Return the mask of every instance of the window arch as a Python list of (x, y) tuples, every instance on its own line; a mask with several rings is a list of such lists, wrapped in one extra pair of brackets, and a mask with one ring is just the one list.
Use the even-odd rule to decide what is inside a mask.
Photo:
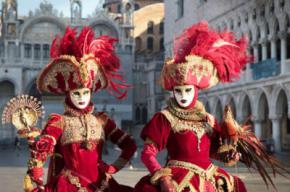
[(154, 40), (153, 37), (148, 37), (147, 40), (147, 49), (151, 51), (153, 51)]
[(149, 34), (153, 34), (154, 30), (154, 22), (153, 21), (149, 21), (147, 25), (147, 33)]
[(140, 51), (142, 48), (142, 39), (139, 37), (138, 36), (135, 40), (135, 47), (136, 51)]

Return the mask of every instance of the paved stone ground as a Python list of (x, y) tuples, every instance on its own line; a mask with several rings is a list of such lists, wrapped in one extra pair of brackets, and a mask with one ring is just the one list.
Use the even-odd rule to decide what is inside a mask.
[[(0, 149), (0, 192), (22, 192), (22, 179), (25, 174), (26, 170), (26, 164), (28, 151), (24, 150), (16, 152), (12, 147), (7, 149)], [(243, 179), (247, 185), (248, 191), (252, 192), (269, 191), (275, 191), (272, 189), (267, 189), (262, 181), (261, 177), (255, 172), (251, 174), (246, 168), (240, 165), (238, 167), (226, 169), (231, 173), (236, 175)], [(134, 186), (140, 178), (148, 173), (144, 167), (140, 162), (138, 158), (137, 158), (132, 161), (134, 166), (133, 170), (126, 168), (118, 173), (114, 176), (118, 182), (132, 186)], [(280, 176), (274, 179), (276, 185), (279, 192), (290, 192), (290, 174), (288, 179), (284, 178)], [(109, 155), (104, 155), (105, 162), (112, 162), (117, 157), (119, 152), (118, 150), (110, 149), (109, 151)], [(290, 163), (290, 154), (282, 154), (278, 156), (286, 163)], [(166, 154), (164, 153), (159, 156), (160, 163), (164, 161)]]

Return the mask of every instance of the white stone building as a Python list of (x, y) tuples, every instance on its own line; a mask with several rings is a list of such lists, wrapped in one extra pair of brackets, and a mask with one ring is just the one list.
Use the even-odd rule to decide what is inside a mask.
[(251, 116), (251, 123), (256, 134), (261, 140), (274, 142), (275, 151), (290, 151), (290, 43), (290, 0), (180, 0), (165, 0), (165, 35), (164, 39), (166, 52), (166, 56), (172, 56), (172, 44), (174, 37), (178, 35), (187, 27), (203, 19), (208, 21), (210, 25), (218, 30), (222, 30), (226, 28), (234, 31), (238, 36), (247, 35), (250, 43), (249, 50), (255, 57), (255, 62), (246, 67), (239, 82), (218, 86), (206, 91), (200, 92), (200, 98), (205, 104), (208, 110), (221, 121), (223, 108), (226, 104), (230, 104), (234, 110), (236, 117), (240, 122), (244, 122), (247, 118)]
[[(40, 4), (38, 9), (26, 16), (18, 16), (17, 0), (5, 0), (2, 4), (1, 28), (0, 47), (0, 114), (2, 114), (3, 108), (6, 102), (13, 96), (25, 93), (39, 97), (44, 104), (46, 111), (46, 116), (52, 112), (62, 113), (63, 109), (63, 98), (50, 95), (40, 95), (37, 90), (35, 85), (35, 81), (39, 72), (49, 61), (49, 53), (50, 45), (55, 35), (64, 33), (66, 26), (76, 27), (79, 29), (86, 25), (91, 26), (96, 33), (96, 36), (103, 35), (109, 35), (120, 39), (117, 45), (117, 52), (120, 57), (122, 65), (122, 70), (125, 74), (126, 80), (130, 85), (132, 81), (133, 51), (133, 41), (130, 35), (132, 28), (132, 9), (133, 5), (131, 0), (126, 0), (120, 1), (121, 13), (112, 13), (105, 10), (100, 10), (92, 13), (90, 17), (82, 18), (82, 0), (69, 0), (71, 7), (71, 17), (65, 17), (55, 9), (48, 1), (44, 1)], [(103, 91), (94, 95), (94, 101), (98, 110), (105, 110), (113, 116), (119, 126), (129, 126), (132, 119), (132, 90), (130, 90), (127, 99), (118, 102), (114, 97)], [(0, 142), (9, 142), (16, 136), (15, 131), (11, 125), (0, 126)], [(126, 9), (121, 7), (127, 7)]]

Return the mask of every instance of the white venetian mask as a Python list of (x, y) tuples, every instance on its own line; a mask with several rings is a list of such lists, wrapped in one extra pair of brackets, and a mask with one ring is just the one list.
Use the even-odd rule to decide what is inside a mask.
[(189, 106), (192, 102), (194, 98), (195, 94), (195, 89), (193, 85), (184, 85), (180, 86), (174, 86), (173, 91), (174, 96), (179, 106), (185, 108)]
[(70, 98), (75, 107), (79, 109), (83, 109), (87, 107), (90, 102), (91, 96), (91, 90), (88, 88), (81, 88), (79, 89), (75, 89), (70, 91)]

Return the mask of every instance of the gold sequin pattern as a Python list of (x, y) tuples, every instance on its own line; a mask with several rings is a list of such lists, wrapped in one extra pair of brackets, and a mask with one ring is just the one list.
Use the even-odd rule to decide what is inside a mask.
[(205, 88), (209, 88), (215, 85), (219, 82), (218, 74), (216, 69), (211, 61), (199, 56), (195, 55), (189, 55), (185, 58), (186, 62), (182, 63), (174, 64), (172, 60), (167, 61), (164, 65), (161, 75), (162, 82), (162, 86), (165, 88), (165, 84), (166, 80), (170, 80), (168, 81), (174, 80), (176, 84), (181, 85), (185, 85), (187, 81), (188, 76), (191, 75), (196, 77), (198, 82), (199, 83), (203, 77), (207, 77), (210, 78), (209, 86)]
[(64, 121), (64, 126), (62, 135), (61, 140), (61, 142), (63, 145), (72, 143), (76, 142), (93, 141), (104, 140), (104, 128), (99, 120), (94, 115), (90, 114), (80, 116), (76, 117), (72, 116), (68, 116), (64, 115), (63, 117)]

